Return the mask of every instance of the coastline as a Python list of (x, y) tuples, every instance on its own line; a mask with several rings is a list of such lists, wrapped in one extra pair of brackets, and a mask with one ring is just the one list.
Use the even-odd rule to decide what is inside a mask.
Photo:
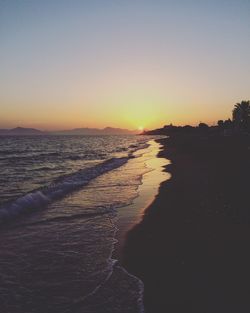
[[(137, 192), (137, 196), (132, 200), (130, 204), (120, 207), (117, 211), (116, 224), (117, 230), (115, 238), (116, 238), (117, 242), (114, 249), (113, 256), (116, 259), (120, 260), (122, 255), (122, 251), (124, 244), (126, 240), (126, 236), (133, 227), (140, 223), (143, 218), (146, 208), (150, 206), (158, 194), (161, 183), (169, 179), (170, 179), (170, 174), (163, 169), (171, 162), (164, 157), (158, 157), (164, 147), (159, 139), (154, 139), (149, 141), (149, 151), (143, 153), (143, 155), (138, 159), (141, 159), (141, 162), (145, 164), (145, 173), (141, 177), (141, 182), (138, 187)], [(141, 154), (140, 149), (137, 153)]]
[[(123, 224), (123, 235), (129, 227), (141, 220), (142, 210), (148, 206), (158, 191), (159, 185), (166, 175), (161, 166), (166, 160), (157, 158), (160, 145), (150, 137), (144, 139), (134, 137), (125, 142), (127, 149), (118, 149), (122, 152), (116, 157), (89, 167), (74, 171), (58, 180), (61, 185), (54, 184), (52, 188), (41, 187), (48, 193), (52, 192), (64, 191), (64, 182), (66, 182), (66, 196), (56, 201), (51, 201), (48, 206), (41, 205), (37, 198), (37, 191), (25, 194), (18, 203), (20, 207), (13, 205), (13, 209), (17, 208), (18, 214), (9, 219), (10, 223), (5, 223), (1, 233), (1, 252), (2, 294), (3, 310), (13, 312), (41, 310), (49, 312), (116, 312), (144, 313), (143, 300), (143, 283), (136, 277), (124, 269), (113, 252), (117, 249), (116, 239), (117, 227), (121, 239), (121, 223), (117, 223), (118, 218)], [(71, 151), (72, 156), (77, 155), (78, 140), (75, 141), (76, 148)], [(69, 192), (72, 187), (82, 185), (82, 181), (86, 188), (73, 188), (74, 192)], [(110, 144), (117, 150), (118, 138)], [(54, 163), (56, 164), (58, 153), (54, 152)], [(47, 195), (40, 192), (39, 197)], [(6, 273), (14, 274), (6, 277)], [(28, 286), (25, 291), (22, 286)], [(152, 166), (149, 162), (155, 162)], [(152, 140), (152, 144), (147, 143)]]
[[(144, 288), (143, 282), (139, 278), (128, 271), (122, 266), (121, 261), (122, 250), (126, 241), (126, 237), (130, 230), (143, 219), (144, 210), (153, 202), (158, 193), (160, 183), (168, 179), (170, 175), (164, 171), (164, 167), (170, 162), (164, 158), (158, 158), (158, 154), (162, 151), (163, 145), (154, 139), (149, 141), (149, 146), (143, 150), (138, 150), (139, 157), (131, 160), (127, 165), (130, 170), (136, 170), (139, 162), (145, 166), (145, 171), (141, 177), (141, 182), (137, 190), (137, 196), (132, 199), (130, 204), (123, 206), (117, 208), (114, 220), (110, 219), (110, 223), (114, 225), (114, 240), (113, 247), (109, 256), (108, 261), (111, 266), (112, 270), (103, 282), (94, 290), (77, 304), (74, 308), (76, 312), (120, 312), (125, 312), (145, 313), (143, 300)], [(103, 299), (107, 299), (105, 302), (105, 310), (103, 307)], [(124, 298), (119, 296), (119, 292), (125, 295)]]
[(248, 202), (248, 181), (250, 170), (248, 139), (221, 137), (175, 135), (161, 141), (164, 145), (164, 149), (159, 153), (159, 157), (164, 157), (171, 160), (172, 164), (167, 165), (166, 170), (172, 174), (172, 179), (162, 183), (157, 197), (146, 210), (142, 221), (129, 232), (126, 241), (122, 258), (122, 264), (128, 271), (142, 280), (144, 284), (144, 300), (146, 313), (161, 312), (212, 312), (249, 312), (250, 304), (248, 298), (249, 288), (243, 287), (249, 282), (250, 274), (249, 268), (250, 260), (249, 246), (250, 240)]

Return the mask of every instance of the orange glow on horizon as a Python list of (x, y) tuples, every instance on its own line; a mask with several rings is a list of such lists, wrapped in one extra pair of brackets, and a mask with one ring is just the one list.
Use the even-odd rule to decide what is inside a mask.
[(0, 13), (1, 21), (0, 96), (0, 128), (29, 127), (45, 130), (64, 130), (83, 127), (96, 128), (114, 127), (139, 131), (138, 127), (149, 129), (159, 128), (169, 124), (178, 125), (196, 125), (202, 122), (212, 125), (221, 119), (230, 118), (233, 105), (243, 99), (249, 99), (250, 72), (249, 53), (250, 46), (249, 35), (249, 1), (232, 1), (229, 7), (225, 1), (205, 1), (201, 4), (196, 1), (191, 1), (190, 5), (180, 5), (174, 1), (139, 1), (114, 1), (109, 1), (108, 9), (103, 9), (100, 1), (54, 1), (59, 4), (54, 7), (53, 1), (27, 1), (27, 5), (18, 5), (8, 1), (3, 1), (4, 14)]

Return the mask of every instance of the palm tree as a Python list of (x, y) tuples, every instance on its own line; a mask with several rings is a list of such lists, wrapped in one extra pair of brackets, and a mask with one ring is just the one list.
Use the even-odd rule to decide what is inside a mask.
[(240, 129), (245, 130), (249, 129), (250, 123), (250, 101), (241, 101), (241, 102), (236, 104), (234, 107), (232, 114), (233, 120), (237, 129)]

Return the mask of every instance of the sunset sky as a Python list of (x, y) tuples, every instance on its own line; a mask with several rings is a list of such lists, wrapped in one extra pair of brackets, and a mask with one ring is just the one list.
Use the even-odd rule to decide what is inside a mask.
[(169, 123), (180, 124), (194, 124), (201, 121), (213, 124), (219, 119), (230, 117), (232, 107), (235, 103), (250, 97), (250, 0), (93, 0), (57, 0), (0, 0), (0, 128), (8, 128), (18, 126), (46, 129), (62, 129), (80, 127), (101, 127), (110, 126), (134, 129), (139, 127), (152, 128), (159, 127)]

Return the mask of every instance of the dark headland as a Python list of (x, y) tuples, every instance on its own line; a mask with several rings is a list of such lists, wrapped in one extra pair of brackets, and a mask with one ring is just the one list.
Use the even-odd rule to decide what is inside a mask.
[(165, 169), (172, 174), (172, 178), (161, 185), (158, 196), (146, 211), (143, 220), (129, 232), (125, 246), (122, 261), (125, 268), (138, 277), (144, 282), (144, 300), (146, 313), (177, 312), (184, 313), (245, 313), (250, 312), (250, 195), (249, 187), (250, 177), (250, 137), (248, 133), (249, 119), (247, 123), (235, 121), (219, 121), (218, 126), (208, 128), (204, 123), (197, 127), (177, 127), (169, 126), (150, 133), (169, 135), (167, 139), (160, 140), (164, 146), (159, 156), (170, 159), (172, 163)]

